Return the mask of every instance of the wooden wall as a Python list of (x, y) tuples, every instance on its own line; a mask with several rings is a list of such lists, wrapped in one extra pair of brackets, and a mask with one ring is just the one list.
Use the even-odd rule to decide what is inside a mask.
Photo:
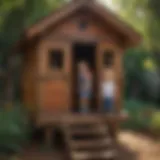
[[(64, 42), (63, 40), (59, 41), (57, 39), (53, 41), (46, 40), (42, 40), (39, 44), (38, 49), (38, 73), (39, 77), (38, 82), (38, 90), (37, 94), (38, 100), (38, 106), (40, 107), (40, 111), (43, 112), (50, 112), (55, 113), (60, 112), (64, 112), (68, 111), (68, 106), (70, 106), (70, 97), (71, 93), (70, 86), (70, 78), (69, 78), (71, 70), (71, 56), (70, 58), (71, 53), (70, 48), (67, 42), (66, 41)], [(49, 55), (51, 50), (55, 50), (54, 49), (58, 50), (57, 49), (62, 51), (63, 59), (63, 65), (61, 69), (53, 68), (49, 65), (49, 60), (50, 56)]]
[(24, 105), (30, 110), (34, 112), (36, 110), (37, 104), (36, 93), (37, 75), (37, 61), (36, 46), (34, 45), (35, 46), (30, 46), (26, 51), (26, 53), (24, 53), (23, 62), (23, 67), (22, 82), (21, 86), (22, 84), (23, 97)]

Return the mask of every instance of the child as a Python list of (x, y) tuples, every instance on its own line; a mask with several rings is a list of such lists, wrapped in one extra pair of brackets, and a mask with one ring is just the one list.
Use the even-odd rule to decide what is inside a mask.
[(102, 92), (103, 106), (103, 110), (106, 112), (112, 112), (113, 110), (114, 100), (115, 88), (114, 75), (112, 70), (110, 69), (105, 69), (103, 73), (102, 88)]
[(79, 84), (78, 82), (79, 89), (80, 105), (80, 112), (85, 113), (87, 113), (89, 110), (89, 102), (91, 95), (92, 87), (91, 83), (92, 85), (92, 76), (88, 66), (87, 63), (83, 62), (81, 62), (78, 67), (78, 76)]

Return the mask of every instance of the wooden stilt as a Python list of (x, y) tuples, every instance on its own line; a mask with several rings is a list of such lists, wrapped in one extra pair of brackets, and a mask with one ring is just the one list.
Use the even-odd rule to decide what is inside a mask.
[(55, 130), (56, 132), (55, 128), (52, 128), (52, 148), (56, 148), (56, 137)]
[(52, 131), (53, 131), (51, 127), (47, 127), (45, 130), (45, 145), (50, 148), (51, 146), (52, 148)]
[(110, 132), (111, 136), (113, 139), (114, 140), (118, 139), (117, 138), (117, 136), (118, 130), (117, 132), (118, 126), (116, 123), (111, 126), (110, 127)]

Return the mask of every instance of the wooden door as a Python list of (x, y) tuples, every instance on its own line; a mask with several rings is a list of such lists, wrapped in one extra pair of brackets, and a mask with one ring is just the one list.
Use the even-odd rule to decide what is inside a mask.
[[(102, 77), (104, 69), (107, 69), (105, 64), (107, 60), (107, 54), (111, 54), (113, 56), (112, 59), (112, 65), (110, 67), (112, 70), (114, 74), (115, 78), (116, 85), (117, 83), (117, 75), (118, 73), (116, 71), (116, 51), (115, 47), (107, 42), (101, 42), (98, 44), (97, 51), (97, 62), (98, 76), (98, 80), (99, 84), (98, 89), (98, 101), (100, 111), (103, 105), (101, 93), (101, 87)], [(115, 91), (115, 98), (114, 96), (115, 104), (115, 108), (116, 106), (116, 98), (117, 96)]]
[(65, 42), (61, 41), (53, 41), (52, 39), (52, 42), (48, 42), (44, 44), (40, 51), (39, 67), (39, 71), (41, 76), (40, 85), (40, 96), (39, 94), (40, 101), (39, 105), (40, 105), (42, 111), (56, 113), (67, 112), (70, 110), (71, 102), (71, 56), (70, 43)]

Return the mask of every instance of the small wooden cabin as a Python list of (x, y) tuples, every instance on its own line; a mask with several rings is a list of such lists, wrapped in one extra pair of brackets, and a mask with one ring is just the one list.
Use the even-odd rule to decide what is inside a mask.
[(24, 58), (23, 65), (22, 87), (23, 101), (37, 116), (38, 121), (44, 124), (49, 118), (49, 116), (53, 118), (66, 114), (71, 113), (78, 109), (77, 82), (77, 64), (82, 60), (87, 61), (93, 73), (94, 85), (94, 93), (91, 106), (91, 112), (96, 113), (101, 109), (100, 84), (100, 76), (104, 67), (108, 66), (112, 69), (116, 76), (116, 84), (115, 109), (120, 112), (122, 106), (123, 90), (123, 71), (122, 58), (126, 49), (138, 45), (140, 41), (140, 36), (130, 27), (120, 20), (110, 11), (94, 0), (73, 0), (53, 13), (29, 28), (25, 31), (24, 36), (19, 43), (19, 47), (23, 53)]

